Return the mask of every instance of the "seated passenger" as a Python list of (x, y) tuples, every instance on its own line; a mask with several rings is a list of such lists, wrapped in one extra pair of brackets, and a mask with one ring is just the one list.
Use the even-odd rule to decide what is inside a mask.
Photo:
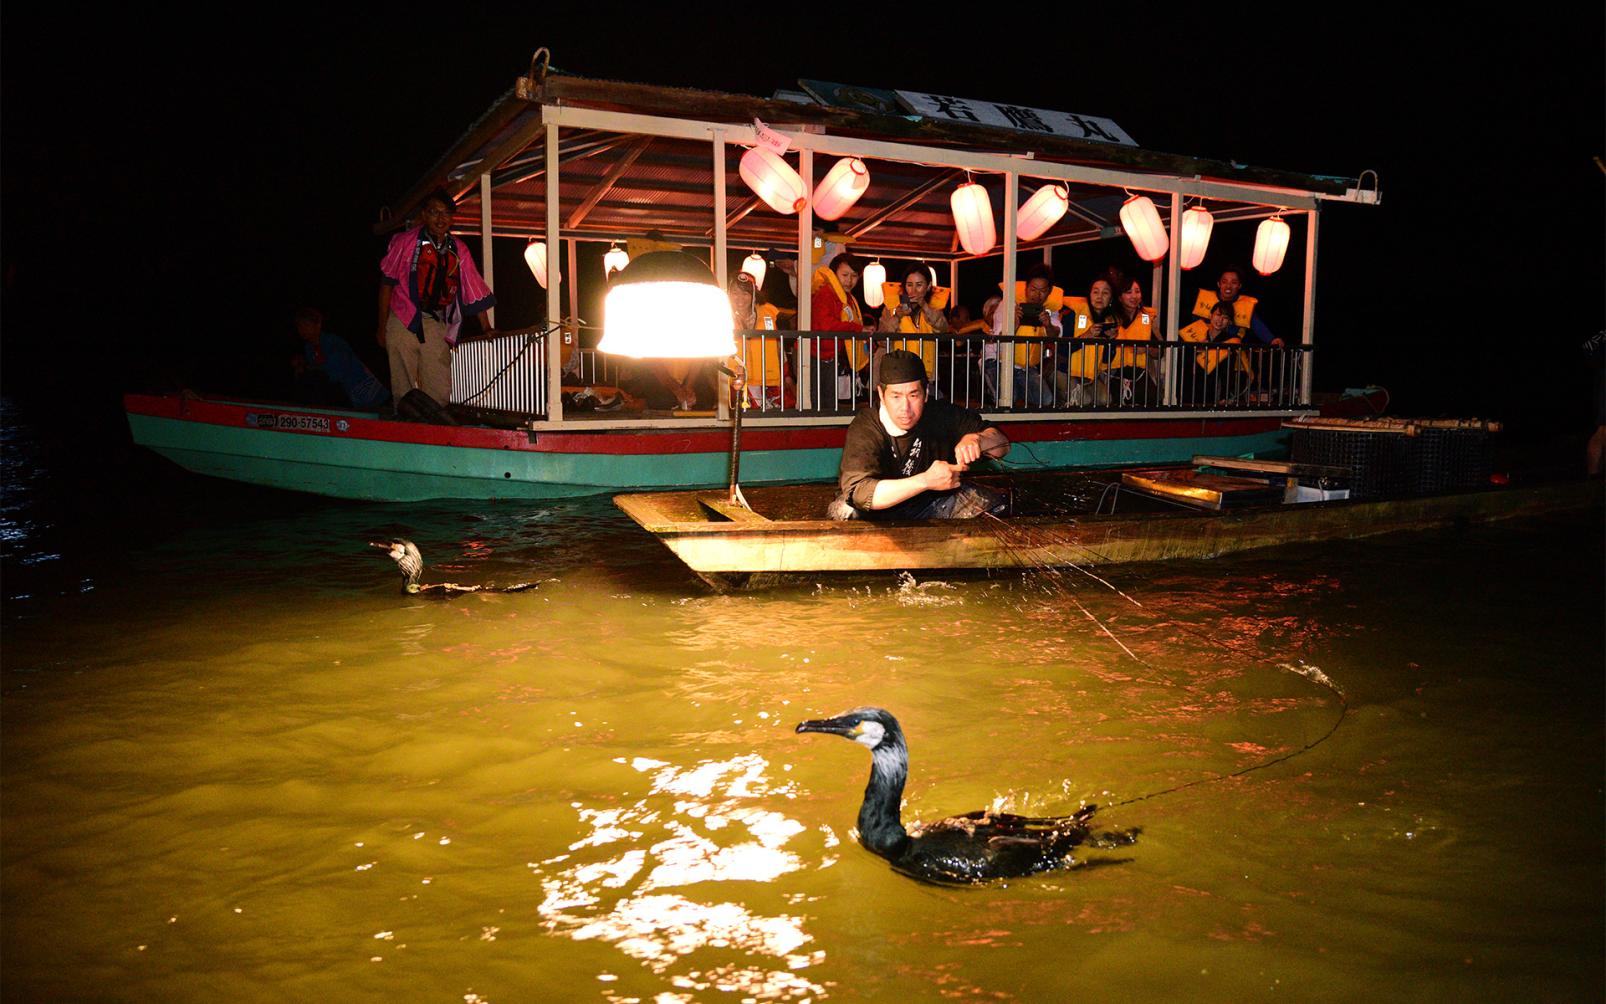
[[(1184, 403), (1215, 405), (1232, 401), (1246, 388), (1250, 369), (1242, 353), (1224, 349), (1191, 348), (1197, 371), (1184, 378), (1182, 393)], [(1219, 301), (1211, 306), (1208, 321), (1194, 321), (1180, 330), (1179, 336), (1185, 342), (1215, 345), (1240, 344), (1242, 332), (1234, 322), (1233, 311), (1228, 304)]]
[[(1104, 405), (1109, 402), (1108, 385), (1105, 372), (1110, 354), (1109, 347), (1097, 344), (1076, 348), (1062, 342), (1056, 353), (1055, 376), (1057, 393), (1071, 406)], [(1092, 280), (1087, 297), (1065, 297), (1066, 312), (1062, 326), (1072, 338), (1102, 340), (1113, 339), (1118, 328), (1113, 305), (1113, 287), (1109, 272)]]
[(1009, 441), (978, 414), (942, 401), (927, 401), (924, 364), (919, 356), (902, 349), (885, 353), (878, 368), (880, 406), (860, 410), (847, 431), (839, 472), (840, 496), (830, 505), (832, 519), (938, 519), (969, 518), (985, 513), (1001, 514), (1007, 507), (1007, 499), (998, 493), (961, 482), (961, 475), (983, 456), (1002, 457), (1009, 452)]
[[(811, 331), (840, 333), (840, 338), (815, 338), (812, 356), (820, 363), (815, 366), (815, 380), (821, 388), (834, 389), (832, 393), (816, 394), (816, 402), (823, 403), (852, 396), (854, 375), (869, 364), (868, 342), (862, 337), (875, 330), (864, 323), (858, 300), (854, 293), (862, 272), (862, 261), (845, 252), (832, 257), (827, 267), (816, 270), (813, 282)], [(836, 352), (839, 340), (844, 352)]]
[(1193, 312), (1195, 317), (1208, 321), (1210, 309), (1217, 301), (1226, 304), (1233, 310), (1233, 320), (1236, 327), (1244, 330), (1254, 343), (1274, 347), (1283, 347), (1283, 341), (1275, 336), (1256, 314), (1257, 298), (1242, 294), (1242, 271), (1237, 265), (1229, 265), (1220, 272), (1215, 292), (1201, 289), (1197, 294)]
[[(880, 334), (901, 333), (918, 336), (945, 333), (950, 330), (949, 321), (942, 308), (947, 304), (949, 291), (932, 285), (927, 265), (912, 262), (905, 270), (900, 284), (884, 284), (888, 292), (878, 328)], [(931, 378), (930, 398), (941, 398), (942, 369), (939, 365), (939, 354), (944, 362), (952, 358), (950, 352), (939, 353), (939, 344), (950, 346), (930, 338), (911, 337), (890, 339), (881, 344), (886, 347), (876, 354), (878, 359), (886, 350), (901, 349), (915, 352), (920, 355)]]
[[(1021, 341), (1012, 342), (1014, 397), (1015, 406), (1039, 407), (1047, 403), (1053, 398), (1042, 375), (1043, 344), (1041, 339), (1060, 337), (1060, 321), (1057, 313), (1046, 305), (1055, 289), (1052, 271), (1046, 263), (1038, 263), (1028, 270), (1024, 287), (1024, 300), (1016, 305), (1015, 324), (1010, 333), (1019, 339), (1036, 339), (1037, 343)], [(990, 339), (984, 347), (982, 368), (986, 385), (993, 399), (997, 401), (999, 341)], [(1005, 320), (995, 308), (991, 325), (991, 333), (995, 339), (1005, 336)]]
[(295, 400), (299, 403), (340, 407), (351, 406), (366, 409), (377, 408), (389, 399), (389, 393), (356, 354), (347, 341), (340, 336), (323, 331), (324, 315), (317, 308), (303, 307), (294, 313), (295, 330), (303, 343), (301, 351), (290, 361), (295, 375)]
[[(1155, 380), (1160, 356), (1158, 352), (1146, 346), (1113, 349), (1108, 367), (1111, 383), (1110, 392), (1112, 399), (1124, 405), (1155, 405), (1160, 403), (1158, 386)], [(1114, 309), (1117, 341), (1153, 343), (1159, 341), (1156, 314), (1152, 308), (1143, 306), (1143, 291), (1137, 279), (1122, 276), (1116, 283), (1117, 300)]]
[(795, 406), (796, 389), (791, 367), (781, 338), (743, 334), (750, 331), (777, 331), (780, 311), (774, 305), (757, 303), (756, 286), (752, 276), (746, 272), (737, 272), (728, 283), (734, 326), (743, 348), (742, 354), (748, 398), (754, 408), (790, 408)]

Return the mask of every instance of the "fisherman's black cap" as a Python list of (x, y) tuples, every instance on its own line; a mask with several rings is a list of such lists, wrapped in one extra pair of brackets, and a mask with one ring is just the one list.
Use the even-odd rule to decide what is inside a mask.
[(899, 349), (887, 352), (881, 358), (878, 365), (877, 384), (881, 386), (928, 380), (922, 358), (914, 352)]

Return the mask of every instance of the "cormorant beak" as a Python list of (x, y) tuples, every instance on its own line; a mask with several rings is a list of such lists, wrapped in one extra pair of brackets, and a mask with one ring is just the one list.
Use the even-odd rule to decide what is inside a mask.
[(810, 732), (834, 734), (845, 738), (854, 739), (862, 732), (860, 720), (856, 718), (833, 718), (831, 719), (811, 720), (798, 723), (795, 729), (796, 733), (806, 733)]
[(369, 546), (386, 550), (390, 550), (392, 545), (387, 542), (369, 542)]

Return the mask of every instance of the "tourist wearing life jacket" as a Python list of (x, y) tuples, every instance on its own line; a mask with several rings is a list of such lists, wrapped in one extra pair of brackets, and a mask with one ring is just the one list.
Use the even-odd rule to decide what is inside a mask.
[(1228, 304), (1218, 301), (1211, 307), (1208, 320), (1196, 320), (1179, 331), (1180, 339), (1194, 345), (1190, 349), (1195, 366), (1188, 369), (1181, 390), (1183, 403), (1212, 406), (1232, 402), (1245, 389), (1251, 372), (1244, 353), (1228, 349), (1206, 348), (1205, 345), (1236, 345), (1242, 343), (1242, 329), (1237, 326), (1232, 308)]
[(1068, 338), (1092, 340), (1093, 344), (1079, 345), (1063, 341), (1056, 347), (1055, 376), (1057, 396), (1072, 406), (1105, 405), (1109, 401), (1107, 377), (1105, 373), (1110, 355), (1109, 347), (1100, 343), (1114, 338), (1117, 329), (1111, 275), (1108, 271), (1093, 280), (1086, 297), (1064, 297), (1065, 311), (1062, 317), (1062, 329)]
[(1284, 342), (1275, 336), (1256, 313), (1258, 302), (1257, 298), (1243, 294), (1242, 271), (1237, 265), (1227, 265), (1221, 272), (1214, 292), (1202, 289), (1198, 292), (1192, 315), (1208, 322), (1211, 307), (1218, 302), (1226, 304), (1233, 312), (1233, 324), (1248, 336), (1249, 343), (1281, 348)]
[[(1042, 377), (1043, 340), (1061, 337), (1060, 317), (1046, 304), (1054, 290), (1052, 269), (1045, 263), (1039, 263), (1026, 272), (1023, 301), (1017, 304), (1011, 333), (1018, 339), (1031, 339), (1036, 341), (1014, 341), (1006, 351), (1012, 353), (1014, 368), (1014, 404), (1018, 406), (1039, 407), (1052, 401), (1052, 393)], [(999, 339), (1005, 336), (1005, 318), (1002, 311), (994, 311), (991, 331), (992, 336), (983, 347), (982, 369), (989, 394), (997, 401)]]
[(738, 271), (727, 284), (734, 326), (741, 346), (748, 400), (754, 408), (791, 408), (795, 406), (796, 388), (791, 364), (781, 338), (750, 334), (756, 331), (776, 331), (779, 326), (780, 309), (770, 304), (759, 304), (753, 277), (745, 271)]
[(1114, 307), (1115, 338), (1119, 342), (1143, 342), (1143, 347), (1118, 347), (1113, 350), (1108, 366), (1111, 377), (1111, 396), (1124, 405), (1150, 405), (1158, 403), (1159, 395), (1156, 380), (1160, 355), (1153, 343), (1159, 342), (1157, 316), (1152, 308), (1143, 306), (1143, 292), (1138, 279), (1122, 276), (1116, 281), (1117, 300)]
[[(822, 337), (814, 339), (813, 355), (816, 360), (832, 363), (816, 367), (815, 380), (819, 387), (829, 389), (829, 393), (817, 395), (817, 401), (824, 403), (852, 396), (852, 380), (857, 372), (867, 367), (869, 360), (868, 341), (862, 337), (875, 330), (865, 324), (855, 291), (862, 272), (862, 262), (856, 256), (843, 252), (833, 257), (825, 268), (816, 270), (813, 281), (811, 304), (812, 310), (811, 331), (841, 333), (838, 338)], [(839, 355), (837, 347), (840, 340), (843, 351)]]
[(888, 293), (878, 327), (879, 335), (900, 334), (911, 337), (878, 339), (876, 359), (889, 350), (907, 350), (920, 356), (929, 375), (928, 397), (940, 400), (945, 367), (939, 364), (952, 358), (950, 350), (939, 353), (939, 345), (952, 346), (951, 342), (940, 343), (931, 336), (950, 333), (950, 324), (942, 308), (946, 305), (949, 290), (933, 287), (927, 265), (916, 262), (906, 267), (900, 284), (884, 284)]

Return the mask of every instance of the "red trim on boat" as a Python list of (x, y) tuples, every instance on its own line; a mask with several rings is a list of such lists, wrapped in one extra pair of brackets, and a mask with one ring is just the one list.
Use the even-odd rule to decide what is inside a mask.
[[(271, 432), (450, 447), (552, 453), (631, 455), (725, 452), (729, 447), (730, 433), (723, 429), (675, 430), (661, 429), (535, 432), (516, 430), (431, 425), (380, 419), (269, 402), (247, 404), (213, 401), (192, 396), (127, 394), (124, 408), (132, 414)], [(1276, 415), (1223, 418), (1160, 418), (998, 423), (1013, 442), (1145, 439), (1251, 435), (1276, 429), (1282, 419)], [(846, 425), (781, 428), (748, 427), (743, 434), (743, 450), (835, 449), (843, 445)]]

